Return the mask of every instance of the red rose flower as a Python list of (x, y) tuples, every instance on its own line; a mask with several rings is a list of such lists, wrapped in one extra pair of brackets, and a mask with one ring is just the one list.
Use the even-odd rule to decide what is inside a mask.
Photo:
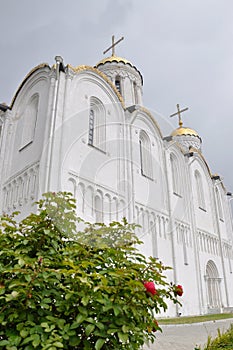
[(144, 282), (143, 284), (147, 291), (148, 292), (152, 294), (154, 296), (157, 292), (157, 290), (156, 290), (154, 282)]
[(178, 285), (175, 287), (175, 291), (176, 295), (181, 296), (183, 295), (183, 289), (181, 285)]

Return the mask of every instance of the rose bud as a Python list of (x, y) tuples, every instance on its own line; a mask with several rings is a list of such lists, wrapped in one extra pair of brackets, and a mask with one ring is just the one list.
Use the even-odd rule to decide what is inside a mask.
[(175, 288), (175, 294), (179, 296), (182, 296), (183, 294), (183, 289), (181, 285), (177, 285)]
[(152, 329), (153, 332), (156, 332), (157, 331), (159, 326), (157, 320), (154, 320), (153, 323), (154, 323), (154, 327)]
[(154, 282), (144, 282), (143, 284), (146, 289), (148, 293), (150, 293), (154, 296), (157, 292), (157, 290), (156, 290)]
[(41, 265), (43, 260), (43, 258), (41, 256), (38, 260), (38, 264)]

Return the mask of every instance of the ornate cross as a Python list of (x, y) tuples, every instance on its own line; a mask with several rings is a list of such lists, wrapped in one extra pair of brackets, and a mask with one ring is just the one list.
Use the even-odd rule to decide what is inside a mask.
[(112, 50), (112, 56), (115, 56), (115, 47), (118, 43), (124, 39), (124, 37), (122, 37), (117, 41), (115, 43), (115, 37), (113, 34), (112, 39), (112, 45), (102, 53), (104, 54), (110, 50), (111, 48)]
[(179, 104), (177, 104), (177, 109), (179, 111), (169, 116), (172, 117), (178, 115), (179, 121), (179, 126), (182, 127), (183, 123), (181, 119), (181, 113), (188, 110), (188, 108), (183, 108), (185, 109), (180, 110)]

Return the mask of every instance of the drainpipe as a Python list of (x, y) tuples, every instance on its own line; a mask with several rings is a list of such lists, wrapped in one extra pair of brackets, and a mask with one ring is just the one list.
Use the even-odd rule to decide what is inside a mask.
[(63, 59), (60, 55), (55, 57), (56, 65), (56, 77), (54, 89), (54, 93), (52, 105), (51, 127), (50, 128), (49, 141), (48, 154), (46, 170), (47, 169), (46, 183), (45, 188), (46, 192), (50, 191), (51, 182), (52, 162), (52, 157), (54, 141), (54, 136), (57, 112), (58, 99), (58, 95), (60, 79), (60, 70), (63, 69)]
[[(191, 224), (191, 228), (193, 235), (194, 253), (194, 257), (196, 273), (196, 278), (198, 290), (200, 290), (200, 293), (198, 293), (198, 300), (200, 313), (203, 314), (204, 309), (203, 296), (203, 289), (200, 271), (200, 258), (198, 249), (197, 238), (197, 233), (196, 220), (194, 206), (193, 201), (190, 201), (190, 205), (188, 207), (190, 211)], [(191, 175), (191, 165), (195, 160), (195, 156), (194, 152), (189, 152), (184, 155), (187, 159), (187, 169), (188, 175), (187, 173), (188, 185), (188, 193), (192, 193), (192, 198), (194, 199), (192, 186), (191, 181), (192, 176)], [(190, 157), (194, 157), (191, 162), (189, 161)]]
[[(172, 144), (167, 147), (164, 151), (164, 155), (165, 163), (164, 161), (165, 169), (165, 178), (167, 190), (168, 211), (169, 221), (169, 233), (171, 236), (171, 247), (172, 257), (173, 271), (173, 275), (174, 282), (177, 286), (177, 275), (176, 264), (175, 245), (174, 238), (175, 230), (175, 226), (173, 216), (172, 214), (171, 193), (168, 178), (168, 167), (166, 154), (166, 150), (172, 145), (173, 145), (173, 141), (172, 143)], [(176, 312), (176, 316), (179, 316), (179, 308), (178, 304), (175, 304)], [(165, 139), (167, 142), (171, 141), (173, 140), (166, 140), (166, 138)]]
[[(219, 239), (220, 250), (220, 254), (222, 265), (223, 273), (223, 277), (225, 289), (226, 301), (227, 305), (225, 306), (229, 307), (229, 298), (228, 294), (227, 281), (225, 268), (225, 264), (223, 255), (223, 251), (221, 235), (219, 221), (219, 215), (217, 207), (216, 199), (215, 190), (213, 191), (214, 203), (214, 207), (216, 215), (215, 214), (217, 226), (217, 231)], [(217, 177), (212, 177), (212, 178), (214, 181), (218, 180), (220, 180), (219, 179), (218, 175)], [(219, 184), (214, 182), (214, 190), (216, 186)], [(219, 183), (223, 181), (221, 179)]]

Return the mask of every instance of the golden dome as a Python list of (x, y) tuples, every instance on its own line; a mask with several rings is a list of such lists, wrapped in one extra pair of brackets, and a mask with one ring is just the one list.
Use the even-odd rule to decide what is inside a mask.
[(196, 136), (200, 138), (197, 132), (194, 130), (190, 128), (186, 127), (180, 127), (176, 129), (171, 133), (171, 136), (180, 136), (185, 135)]
[(112, 56), (102, 59), (101, 61), (96, 64), (96, 68), (97, 67), (102, 64), (104, 64), (108, 62), (118, 62), (116, 63), (122, 62), (122, 63), (131, 65), (133, 67), (132, 63), (128, 60), (124, 58), (113, 55)]

